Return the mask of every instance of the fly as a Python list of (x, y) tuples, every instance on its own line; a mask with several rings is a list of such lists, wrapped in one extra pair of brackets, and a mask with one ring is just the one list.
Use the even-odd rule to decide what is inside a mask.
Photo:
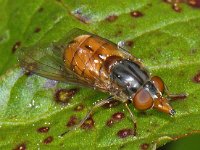
[(151, 76), (140, 60), (129, 53), (122, 47), (106, 39), (76, 28), (70, 31), (63, 39), (58, 42), (51, 44), (46, 48), (38, 47), (26, 48), (19, 52), (19, 61), (21, 66), (30, 71), (47, 78), (64, 82), (97, 89), (100, 91), (109, 93), (111, 96), (101, 101), (96, 103), (81, 122), (73, 128), (63, 133), (62, 136), (74, 129), (78, 128), (88, 119), (95, 109), (105, 104), (110, 102), (113, 98), (123, 103), (129, 112), (134, 126), (134, 131), (136, 136), (136, 120), (128, 105), (129, 100), (137, 110), (145, 111), (152, 108), (170, 115), (175, 115), (175, 110), (170, 106), (169, 101), (172, 98), (186, 97), (184, 94), (171, 94), (161, 78), (157, 76)]

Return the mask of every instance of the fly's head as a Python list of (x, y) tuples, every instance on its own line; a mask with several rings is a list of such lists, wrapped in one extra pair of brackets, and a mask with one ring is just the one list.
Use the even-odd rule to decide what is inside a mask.
[(169, 104), (169, 100), (162, 95), (165, 89), (164, 83), (160, 77), (155, 76), (151, 78), (151, 80), (133, 96), (132, 97), (132, 101), (136, 109), (144, 111), (150, 109), (150, 108), (157, 109), (157, 110), (171, 115), (175, 115), (175, 111)]

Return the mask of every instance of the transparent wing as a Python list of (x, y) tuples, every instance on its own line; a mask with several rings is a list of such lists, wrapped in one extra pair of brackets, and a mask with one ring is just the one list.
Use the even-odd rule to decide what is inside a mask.
[[(20, 63), (20, 65), (26, 69), (39, 75), (53, 80), (56, 80), (69, 83), (77, 84), (83, 86), (94, 87), (95, 85), (94, 81), (87, 80), (73, 72), (70, 68), (66, 68), (64, 65), (63, 58), (63, 54), (69, 43), (74, 41), (75, 38), (81, 35), (92, 35), (93, 37), (97, 37), (111, 44), (117, 45), (112, 42), (108, 40), (80, 29), (76, 28), (70, 31), (66, 36), (59, 41), (55, 43), (53, 43), (47, 46), (41, 46), (41, 45), (25, 48), (18, 51), (18, 59)], [(131, 59), (135, 60), (135, 57), (134, 57), (126, 51), (121, 48), (118, 47), (118, 50), (122, 52), (124, 54), (124, 58)]]
[(63, 57), (64, 48), (67, 44), (70, 39), (69, 39), (62, 43), (54, 43), (47, 47), (43, 46), (44, 47), (39, 46), (35, 46), (21, 49), (18, 53), (18, 60), (20, 64), (20, 66), (31, 72), (35, 73), (39, 75), (50, 79), (64, 82), (69, 83), (77, 84), (83, 86), (93, 87), (93, 84), (88, 81), (86, 81), (81, 77), (76, 74), (71, 70), (67, 68), (64, 66)]

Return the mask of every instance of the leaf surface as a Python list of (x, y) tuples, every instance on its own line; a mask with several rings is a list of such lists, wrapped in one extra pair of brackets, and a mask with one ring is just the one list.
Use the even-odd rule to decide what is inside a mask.
[[(0, 55), (1, 59), (0, 68), (0, 133), (0, 149), (12, 149), (22, 147), (29, 149), (59, 149), (63, 148), (67, 149), (103, 149), (107, 148), (114, 149), (142, 149), (146, 148), (153, 149), (171, 140), (175, 140), (187, 135), (200, 132), (200, 124), (198, 120), (200, 119), (200, 83), (194, 81), (194, 76), (198, 82), (200, 77), (195, 75), (199, 74), (200, 62), (200, 10), (185, 3), (180, 3), (181, 12), (177, 12), (173, 10), (171, 5), (162, 1), (149, 1), (140, 0), (118, 1), (98, 1), (90, 2), (82, 0), (80, 1), (71, 1), (67, 0), (61, 1), (36, 0), (28, 2), (24, 0), (13, 1), (9, 0), (0, 0), (0, 43)], [(89, 109), (96, 101), (107, 97), (107, 95), (92, 89), (82, 88), (70, 100), (68, 105), (62, 105), (55, 101), (55, 94), (58, 89), (68, 89), (75, 88), (75, 86), (48, 80), (44, 78), (34, 75), (27, 76), (18, 66), (16, 53), (22, 47), (26, 47), (36, 45), (47, 45), (62, 38), (70, 29), (77, 27), (99, 35), (108, 39), (116, 43), (120, 41), (125, 41), (130, 47), (130, 52), (137, 57), (142, 59), (153, 75), (158, 75), (165, 81), (171, 92), (176, 93), (185, 92), (189, 95), (185, 100), (172, 102), (172, 106), (176, 109), (177, 113), (175, 117), (170, 117), (155, 110), (150, 110), (144, 113), (138, 112), (130, 105), (131, 109), (137, 118), (138, 132), (137, 137), (131, 136), (122, 139), (117, 136), (118, 131), (123, 129), (132, 128), (132, 123), (128, 113), (122, 104), (110, 109), (100, 108), (94, 112), (93, 118), (95, 123), (94, 127), (90, 130), (79, 129), (68, 134), (62, 138), (57, 137), (68, 128), (66, 125), (71, 117), (75, 116), (79, 119), (83, 118)], [(106, 123), (116, 111), (124, 113), (125, 118), (109, 127)], [(81, 111), (73, 111), (78, 104), (83, 104), (85, 108)], [(42, 127), (47, 127), (49, 130), (45, 134), (37, 131)], [(133, 11), (138, 11), (142, 13), (137, 17), (133, 15)]]

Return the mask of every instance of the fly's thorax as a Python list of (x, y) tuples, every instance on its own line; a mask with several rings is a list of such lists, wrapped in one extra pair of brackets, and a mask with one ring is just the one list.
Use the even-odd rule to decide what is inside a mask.
[(119, 87), (127, 96), (131, 96), (139, 90), (149, 79), (149, 74), (147, 70), (142, 67), (137, 63), (133, 61), (125, 59), (123, 59), (114, 65), (111, 70), (110, 75), (111, 82)]
[(145, 110), (152, 108), (156, 109), (162, 112), (167, 113), (174, 116), (175, 112), (169, 104), (168, 99), (164, 97), (163, 98), (164, 87), (164, 83), (160, 77), (154, 76), (148, 81), (133, 95), (131, 97), (132, 102), (136, 109), (144, 111)]
[(112, 68), (119, 63), (120, 63), (120, 62), (123, 58), (120, 56), (112, 55), (114, 56), (111, 56), (107, 57), (104, 63), (104, 66), (107, 73), (110, 74), (112, 73)]

